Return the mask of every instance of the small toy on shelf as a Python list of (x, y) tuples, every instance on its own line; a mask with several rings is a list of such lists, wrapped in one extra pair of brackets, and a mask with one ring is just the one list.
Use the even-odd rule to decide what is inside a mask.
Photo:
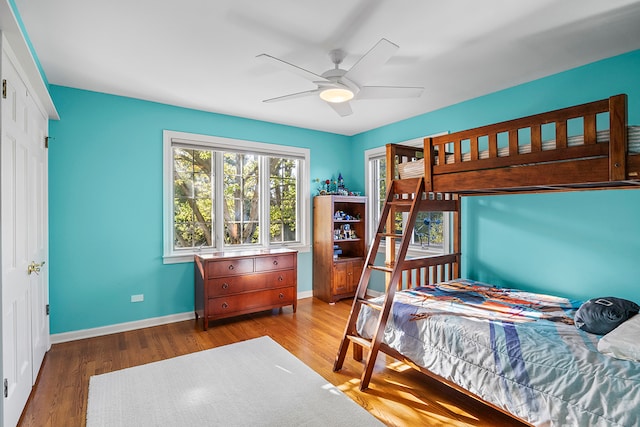
[(345, 185), (344, 178), (340, 172), (337, 179), (328, 179), (322, 180), (316, 177), (313, 181), (318, 184), (317, 189), (317, 195), (359, 195), (359, 193), (356, 194), (348, 190)]

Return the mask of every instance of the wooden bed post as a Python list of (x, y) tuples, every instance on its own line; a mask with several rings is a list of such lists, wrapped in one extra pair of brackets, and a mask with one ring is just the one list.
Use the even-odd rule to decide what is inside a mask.
[(434, 153), (433, 142), (432, 138), (424, 138), (423, 160), (424, 164), (424, 171), (425, 191), (429, 192), (433, 191), (432, 171), (433, 167), (433, 157)]
[[(396, 153), (394, 144), (386, 144), (386, 157), (387, 161), (386, 170), (386, 185), (388, 189), (395, 178), (396, 180), (396, 166), (395, 161), (396, 157)], [(391, 237), (386, 237), (385, 242), (385, 267), (392, 268), (396, 260), (396, 256), (395, 239)], [(396, 208), (391, 206), (389, 215), (387, 219), (386, 228), (387, 233), (394, 233), (394, 224), (396, 213)], [(391, 273), (385, 273), (385, 289), (387, 289), (391, 278)]]
[(622, 181), (626, 179), (626, 168), (627, 130), (626, 126), (627, 120), (627, 98), (626, 94), (622, 94), (613, 96), (609, 98), (609, 108), (610, 112), (609, 116), (610, 124), (609, 128), (610, 132), (609, 139), (609, 181)]
[(453, 213), (453, 253), (457, 254), (458, 259), (454, 266), (451, 279), (457, 279), (461, 277), (461, 204), (461, 197), (457, 194), (453, 194), (452, 196), (456, 202), (457, 208)]

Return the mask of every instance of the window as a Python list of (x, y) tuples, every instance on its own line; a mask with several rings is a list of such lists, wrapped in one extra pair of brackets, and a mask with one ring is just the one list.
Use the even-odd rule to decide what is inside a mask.
[(259, 188), (260, 176), (260, 156), (240, 153), (223, 152), (223, 207), (224, 241), (223, 246), (229, 246), (261, 244), (259, 230), (260, 222), (260, 192)]
[(270, 180), (270, 243), (281, 243), (297, 240), (297, 225), (296, 206), (298, 198), (297, 190), (298, 188), (298, 161), (292, 159), (280, 158), (270, 158), (269, 164)]
[(173, 147), (172, 153), (173, 157), (173, 233), (174, 247), (189, 248), (213, 245), (212, 233), (213, 209), (214, 200), (212, 196), (213, 168), (215, 153), (210, 150), (198, 150), (179, 147)]
[[(449, 215), (441, 212), (419, 212), (416, 221), (409, 250), (410, 255), (416, 255), (449, 253)], [(378, 226), (386, 195), (387, 186), (386, 179), (386, 153), (385, 146), (365, 151), (365, 161), (367, 172), (365, 185), (370, 198), (369, 205), (369, 214), (370, 222), (369, 227), (371, 231), (370, 242)], [(408, 219), (408, 213), (397, 213), (395, 221), (395, 229), (398, 233), (403, 230)], [(419, 147), (423, 147), (423, 138), (402, 142), (402, 144)], [(383, 239), (382, 245), (386, 244)]]
[(166, 263), (191, 261), (195, 253), (289, 246), (308, 251), (310, 231), (309, 207), (309, 149), (166, 131), (164, 131), (164, 259)]

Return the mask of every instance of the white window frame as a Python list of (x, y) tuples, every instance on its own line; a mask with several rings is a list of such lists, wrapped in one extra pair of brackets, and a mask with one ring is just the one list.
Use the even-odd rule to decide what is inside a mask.
[[(378, 206), (380, 201), (377, 200), (378, 194), (378, 189), (374, 187), (375, 182), (373, 178), (373, 172), (371, 168), (371, 161), (377, 159), (386, 157), (386, 146), (369, 149), (364, 151), (365, 177), (365, 186), (368, 196), (368, 217), (370, 221), (368, 225), (370, 232), (369, 241), (372, 242), (378, 225), (379, 217)], [(443, 216), (443, 238), (444, 242), (443, 247), (443, 252), (430, 250), (429, 248), (422, 248), (416, 244), (410, 244), (407, 253), (410, 257), (430, 255), (445, 254), (450, 253), (451, 249), (450, 234), (451, 215), (445, 212)], [(424, 137), (423, 137), (400, 142), (398, 144), (422, 149), (424, 146)], [(385, 254), (386, 239), (383, 239), (377, 253)], [(449, 132), (443, 132), (426, 137), (441, 136)]]
[[(310, 252), (310, 237), (311, 233), (310, 216), (310, 149), (205, 135), (163, 130), (163, 264), (169, 264), (193, 261), (194, 254), (203, 254), (216, 252), (222, 250), (229, 252), (251, 249), (264, 249), (278, 247), (285, 247), (304, 252)], [(207, 150), (241, 152), (276, 157), (292, 157), (300, 159), (297, 208), (299, 229), (299, 242), (269, 243), (269, 227), (260, 227), (261, 245), (235, 245), (231, 247), (223, 247), (224, 221), (215, 221), (213, 233), (214, 246), (206, 248), (190, 248), (178, 249), (174, 248), (173, 201), (174, 197), (173, 168), (173, 144)], [(214, 206), (214, 218), (223, 218), (222, 204), (218, 201), (223, 189), (223, 180), (216, 177), (215, 186), (216, 202)], [(260, 218), (267, 219), (269, 214), (269, 204), (267, 199), (260, 202)], [(269, 194), (269, 180), (261, 179), (260, 184), (260, 194), (265, 195)], [(221, 170), (223, 160), (221, 155), (215, 155), (216, 170)], [(267, 158), (263, 157), (260, 166), (268, 169)]]

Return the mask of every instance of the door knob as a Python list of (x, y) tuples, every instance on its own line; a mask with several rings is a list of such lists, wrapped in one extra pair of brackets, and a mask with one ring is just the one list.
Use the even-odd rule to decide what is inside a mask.
[(38, 274), (41, 270), (41, 268), (45, 263), (44, 261), (38, 264), (33, 261), (32, 262), (32, 263), (28, 265), (28, 275), (30, 275), (33, 273), (34, 273)]

